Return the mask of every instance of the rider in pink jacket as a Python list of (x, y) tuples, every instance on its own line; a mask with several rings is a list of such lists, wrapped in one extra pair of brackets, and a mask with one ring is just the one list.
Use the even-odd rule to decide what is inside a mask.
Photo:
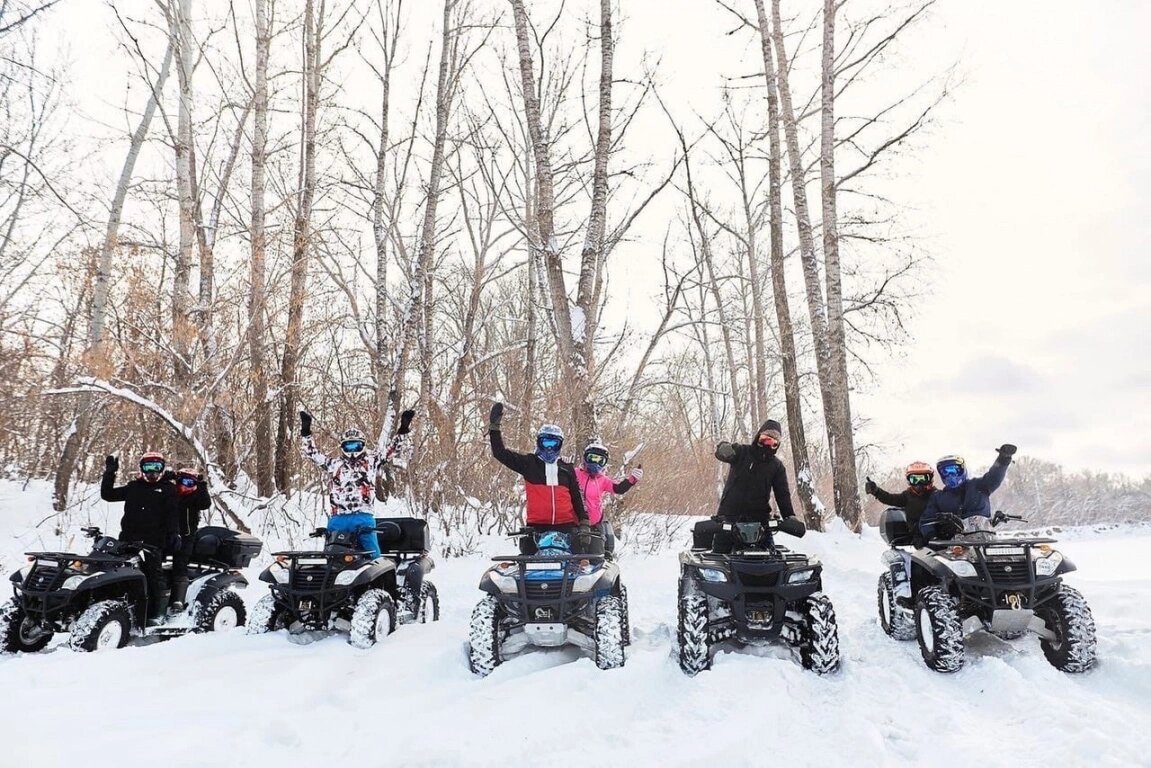
[(627, 477), (617, 482), (604, 472), (609, 459), (608, 449), (597, 441), (592, 441), (585, 449), (583, 455), (583, 463), (576, 467), (576, 479), (585, 503), (591, 526), (601, 525), (603, 517), (603, 498), (606, 493), (622, 494), (634, 487), (643, 475), (642, 466), (634, 467)]

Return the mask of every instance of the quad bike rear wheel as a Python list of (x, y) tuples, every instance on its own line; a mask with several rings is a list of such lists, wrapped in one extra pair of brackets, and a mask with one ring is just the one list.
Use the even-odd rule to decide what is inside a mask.
[(244, 626), (247, 618), (246, 608), (240, 595), (233, 591), (227, 589), (216, 592), (207, 600), (203, 601), (197, 600), (193, 610), (193, 625), (198, 632), (220, 631)]

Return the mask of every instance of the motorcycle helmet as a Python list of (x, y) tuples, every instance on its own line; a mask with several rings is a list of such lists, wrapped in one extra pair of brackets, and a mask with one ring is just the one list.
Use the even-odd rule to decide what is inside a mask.
[(366, 450), (366, 440), (364, 434), (358, 429), (352, 428), (345, 431), (341, 437), (340, 448), (343, 455), (347, 458), (357, 458), (363, 455)]
[(956, 455), (949, 455), (937, 460), (936, 468), (945, 487), (951, 489), (961, 486), (967, 480), (966, 466), (963, 458)]
[(605, 469), (609, 460), (609, 453), (606, 447), (597, 440), (594, 440), (585, 447), (583, 454), (585, 468), (588, 473), (593, 475), (597, 475)]
[(917, 461), (908, 465), (905, 472), (906, 479), (909, 486), (915, 489), (924, 489), (932, 486), (934, 479), (934, 470), (927, 462)]
[(163, 475), (166, 465), (165, 457), (159, 452), (150, 451), (143, 454), (139, 461), (139, 466), (142, 476), (147, 482), (152, 483), (158, 482)]
[(200, 482), (199, 476), (195, 469), (185, 467), (177, 470), (175, 481), (178, 493), (181, 495), (189, 495), (196, 492)]
[(536, 439), (537, 450), (536, 455), (547, 463), (552, 463), (558, 460), (564, 440), (563, 430), (558, 426), (553, 424), (543, 424), (537, 434)]

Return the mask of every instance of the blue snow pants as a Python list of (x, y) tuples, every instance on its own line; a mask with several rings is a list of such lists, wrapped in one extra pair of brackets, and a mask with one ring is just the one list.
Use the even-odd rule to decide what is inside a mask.
[(382, 557), (375, 529), (376, 522), (373, 514), (366, 512), (359, 512), (336, 515), (332, 515), (329, 519), (327, 527), (329, 531), (351, 533), (359, 533), (360, 548), (371, 552), (373, 558)]

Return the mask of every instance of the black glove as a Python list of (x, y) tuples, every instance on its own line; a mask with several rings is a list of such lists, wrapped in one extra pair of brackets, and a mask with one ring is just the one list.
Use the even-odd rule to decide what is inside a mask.
[(877, 489), (877, 484), (868, 477), (867, 476), (865, 484), (865, 492), (869, 495), (874, 496)]
[(302, 437), (307, 437), (311, 435), (312, 416), (307, 411), (300, 411), (299, 415), (301, 426), (301, 431), (300, 433)]
[(589, 523), (583, 522), (578, 526), (575, 538), (575, 548), (578, 553), (586, 553), (591, 547), (591, 532)]
[(415, 410), (410, 409), (401, 412), (400, 424), (396, 434), (409, 434), (411, 422), (415, 414)]
[(956, 515), (948, 513), (940, 515), (936, 522), (937, 539), (950, 539), (962, 532), (964, 528), (963, 520)]
[(489, 431), (500, 431), (501, 427), (500, 426), (504, 411), (504, 406), (502, 402), (495, 402), (492, 406), (490, 413), (489, 424)]
[(1003, 444), (997, 449), (1000, 459), (1009, 459), (1017, 452), (1017, 446), (1010, 444)]
[(105, 473), (115, 474), (119, 468), (119, 462), (117, 457), (113, 455), (108, 455), (105, 459)]
[(177, 476), (176, 471), (167, 468), (161, 476), (161, 480), (169, 482), (175, 480)]

